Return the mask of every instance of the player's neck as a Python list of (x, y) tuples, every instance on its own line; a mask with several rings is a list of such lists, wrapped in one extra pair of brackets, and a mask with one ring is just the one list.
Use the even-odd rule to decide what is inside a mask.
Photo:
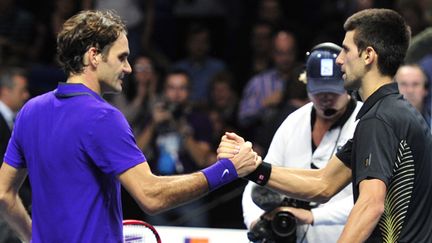
[(375, 92), (382, 86), (393, 82), (393, 80), (391, 76), (383, 75), (381, 73), (377, 72), (369, 72), (367, 73), (366, 73), (362, 80), (361, 89), (360, 87), (359, 94), (363, 100), (361, 101), (365, 101)]
[(79, 83), (84, 85), (96, 93), (100, 95), (101, 95), (101, 88), (99, 83), (96, 78), (89, 74), (84, 71), (83, 73), (77, 74), (73, 75), (75, 74), (70, 75), (67, 80), (67, 83)]

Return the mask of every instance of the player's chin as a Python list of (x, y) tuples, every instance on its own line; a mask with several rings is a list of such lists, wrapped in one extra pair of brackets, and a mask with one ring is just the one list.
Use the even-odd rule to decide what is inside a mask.
[(116, 85), (114, 86), (110, 86), (107, 90), (106, 89), (104, 93), (118, 93), (122, 92), (122, 86), (120, 85)]
[(114, 84), (116, 85), (113, 85), (114, 92), (121, 92), (122, 90), (123, 81), (120, 79)]

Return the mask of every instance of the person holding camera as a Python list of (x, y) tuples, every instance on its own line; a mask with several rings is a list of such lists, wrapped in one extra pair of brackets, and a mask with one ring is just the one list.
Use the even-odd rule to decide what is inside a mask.
[[(306, 75), (307, 89), (311, 102), (300, 108), (288, 116), (276, 132), (271, 143), (268, 153), (265, 158), (266, 162), (285, 167), (316, 169), (324, 167), (331, 156), (352, 137), (356, 125), (355, 118), (362, 104), (351, 97), (344, 88), (341, 69), (336, 63), (336, 58), (341, 49), (337, 44), (327, 42), (316, 45), (308, 55), (306, 65)], [(346, 187), (331, 200), (325, 204), (315, 205), (286, 198), (282, 199), (270, 192), (264, 194), (253, 191), (254, 183), (249, 182), (243, 194), (243, 208), (244, 222), (250, 231), (249, 235), (252, 241), (257, 242), (291, 242), (315, 242), (336, 242), (342, 230), (353, 204), (351, 187)], [(297, 224), (297, 232), (288, 233), (289, 229), (287, 218), (290, 214), (295, 218), (294, 224)], [(266, 202), (265, 206), (256, 202)]]
[[(151, 121), (146, 125), (142, 133), (138, 136), (137, 140), (140, 141), (144, 137), (148, 137), (150, 150), (147, 156), (152, 158), (149, 163), (154, 173), (161, 175), (172, 175), (190, 173), (201, 169), (207, 166), (205, 161), (209, 161), (209, 158), (215, 158), (215, 154), (211, 151), (212, 133), (212, 125), (210, 120), (206, 113), (201, 111), (198, 107), (193, 106), (190, 100), (190, 76), (184, 71), (180, 69), (173, 69), (166, 74), (162, 97), (153, 105)], [(184, 216), (190, 214), (196, 209), (202, 206), (204, 198), (191, 203), (147, 219), (152, 223), (159, 225), (178, 225), (174, 222), (184, 222), (177, 224), (198, 227), (208, 226), (208, 216), (204, 213), (200, 214), (187, 220), (182, 219)], [(143, 149), (138, 142), (141, 149)]]

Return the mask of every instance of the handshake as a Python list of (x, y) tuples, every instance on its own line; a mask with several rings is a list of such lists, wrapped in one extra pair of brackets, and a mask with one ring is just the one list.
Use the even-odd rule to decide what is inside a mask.
[(222, 138), (217, 151), (218, 162), (202, 170), (209, 184), (209, 190), (213, 190), (230, 182), (240, 177), (243, 177), (260, 185), (265, 185), (269, 179), (271, 171), (271, 165), (262, 161), (262, 159), (252, 148), (252, 144), (249, 142), (245, 142), (243, 138), (233, 133), (227, 133)]
[(231, 160), (236, 170), (239, 177), (244, 177), (248, 175), (254, 171), (262, 162), (262, 158), (254, 151), (253, 151), (251, 142), (247, 142), (241, 137), (234, 133), (227, 132), (222, 138), (217, 151), (217, 156), (218, 160), (227, 159)]

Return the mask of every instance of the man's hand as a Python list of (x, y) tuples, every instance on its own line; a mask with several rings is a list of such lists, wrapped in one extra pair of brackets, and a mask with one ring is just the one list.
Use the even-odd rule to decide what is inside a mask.
[[(287, 207), (283, 206), (285, 207), (280, 207), (276, 208), (270, 212), (265, 213), (261, 216), (268, 220), (272, 220), (278, 212), (288, 212), (292, 214), (296, 219), (298, 224), (300, 225), (305, 224), (313, 224), (314, 219), (311, 211), (306, 209), (291, 207)], [(254, 221), (251, 225), (252, 227), (252, 224), (257, 222)]]
[(256, 154), (257, 153), (252, 150), (252, 145), (250, 142), (246, 142), (241, 145), (239, 150), (237, 154), (236, 154), (230, 159), (233, 163), (236, 169), (237, 173), (239, 177), (242, 177), (247, 175), (256, 169), (256, 168), (262, 161), (261, 157)]
[(152, 114), (153, 116), (153, 122), (156, 124), (158, 124), (167, 120), (172, 119), (172, 116), (170, 112), (163, 108), (163, 104), (161, 103), (157, 103), (159, 104), (155, 104)]
[(245, 143), (245, 140), (241, 137), (234, 133), (232, 133), (226, 132), (224, 136), (222, 137), (221, 141), (217, 150), (217, 159), (228, 158), (228, 159), (232, 159), (235, 155), (239, 153), (240, 147), (241, 145)]
[(286, 209), (285, 210), (289, 212), (295, 216), (297, 220), (298, 224), (313, 224), (314, 220), (312, 212), (310, 210), (302, 209), (303, 208), (286, 207)]
[(262, 106), (266, 107), (278, 105), (281, 101), (283, 96), (283, 93), (280, 91), (275, 91), (269, 96), (262, 100)]

